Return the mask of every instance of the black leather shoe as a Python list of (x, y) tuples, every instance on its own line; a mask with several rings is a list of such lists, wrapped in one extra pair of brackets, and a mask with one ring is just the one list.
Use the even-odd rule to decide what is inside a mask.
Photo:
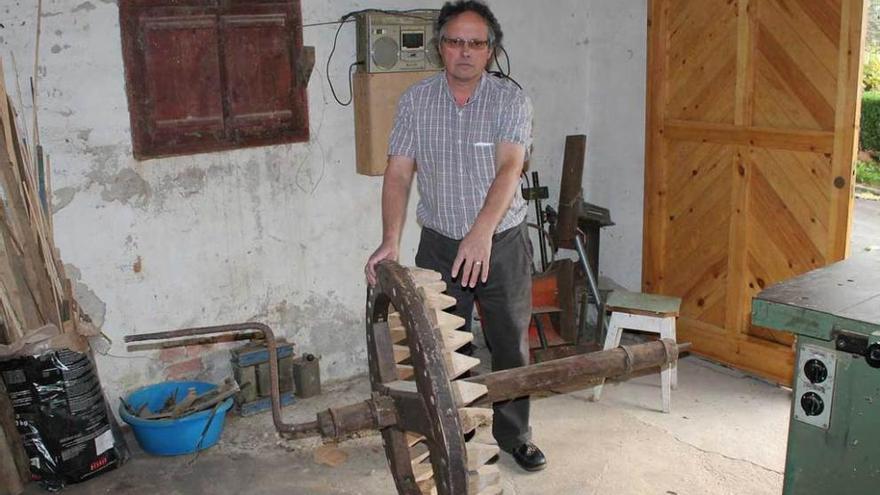
[(540, 449), (531, 442), (527, 442), (510, 451), (517, 464), (525, 470), (530, 472), (539, 471), (545, 468), (547, 464), (546, 458)]

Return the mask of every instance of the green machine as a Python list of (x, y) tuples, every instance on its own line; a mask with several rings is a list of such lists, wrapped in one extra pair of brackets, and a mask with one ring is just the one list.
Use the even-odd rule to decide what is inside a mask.
[(805, 274), (762, 291), (752, 302), (752, 324), (797, 334), (797, 352), (783, 494), (788, 495), (816, 495), (823, 494), (880, 495), (880, 251), (855, 255), (849, 259)]

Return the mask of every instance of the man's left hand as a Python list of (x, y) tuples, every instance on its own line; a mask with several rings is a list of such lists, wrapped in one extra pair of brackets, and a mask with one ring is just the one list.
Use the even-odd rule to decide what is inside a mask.
[(484, 231), (476, 226), (460, 242), (458, 251), (452, 267), (452, 278), (456, 279), (461, 271), (461, 278), (460, 282), (463, 287), (475, 287), (480, 280), (484, 283), (488, 280), (493, 231)]

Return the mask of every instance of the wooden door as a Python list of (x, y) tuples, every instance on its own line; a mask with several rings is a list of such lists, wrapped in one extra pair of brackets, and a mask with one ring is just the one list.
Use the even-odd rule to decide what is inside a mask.
[(852, 206), (853, 176), (860, 94), (860, 56), (863, 42), (864, 0), (649, 0), (648, 94), (643, 279), (644, 291), (681, 296), (683, 301), (678, 340), (692, 342), (695, 352), (783, 383), (790, 383), (794, 359), (791, 335), (750, 325), (750, 298), (766, 286), (841, 259), (847, 255)]

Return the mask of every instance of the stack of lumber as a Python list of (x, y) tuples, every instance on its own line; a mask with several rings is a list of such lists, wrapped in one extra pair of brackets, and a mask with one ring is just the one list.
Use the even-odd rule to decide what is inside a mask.
[[(80, 332), (82, 315), (73, 297), (72, 286), (64, 271), (60, 256), (53, 242), (51, 214), (48, 207), (51, 191), (48, 163), (38, 146), (28, 148), (27, 132), (5, 88), (2, 61), (0, 61), (0, 344), (13, 344), (31, 332), (47, 324), (53, 324), (64, 332)], [(0, 417), (0, 495), (20, 493), (22, 484), (29, 478), (27, 466), (20, 466), (22, 459), (27, 462), (12, 416), (2, 407)], [(0, 389), (0, 407), (5, 399), (5, 390)]]
[(29, 148), (25, 140), (26, 132), (16, 123), (20, 120), (3, 84), (2, 63), (0, 63), (0, 344), (11, 344), (24, 336), (30, 331), (51, 323), (64, 332), (76, 331), (80, 314), (73, 297), (71, 285), (65, 274), (58, 250), (54, 247), (51, 216), (48, 205), (51, 194), (50, 173), (39, 147)]

